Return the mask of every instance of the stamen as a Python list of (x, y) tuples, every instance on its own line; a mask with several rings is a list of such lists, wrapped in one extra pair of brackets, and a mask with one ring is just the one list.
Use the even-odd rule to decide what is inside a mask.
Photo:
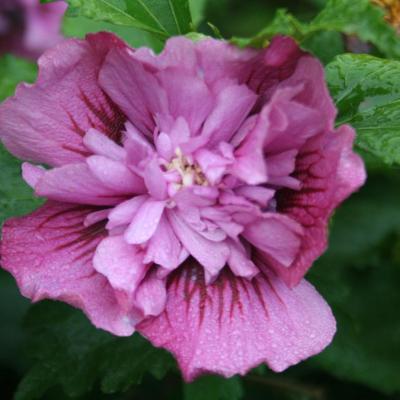
[(175, 151), (176, 156), (170, 163), (165, 166), (168, 171), (177, 171), (181, 177), (181, 181), (179, 184), (175, 184), (177, 188), (184, 187), (188, 187), (194, 185), (208, 186), (209, 184), (205, 176), (200, 167), (189, 160), (183, 154), (180, 148), (177, 148)]

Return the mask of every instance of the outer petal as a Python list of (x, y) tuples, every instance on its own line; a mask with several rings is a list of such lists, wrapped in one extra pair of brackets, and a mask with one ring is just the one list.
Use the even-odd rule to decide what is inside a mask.
[(156, 71), (166, 70), (172, 68), (178, 68), (187, 73), (204, 77), (207, 84), (211, 86), (218, 85), (224, 79), (233, 80), (245, 77), (248, 72), (249, 61), (254, 59), (257, 52), (251, 49), (240, 49), (221, 40), (209, 39), (202, 40), (196, 43), (191, 40), (184, 37), (175, 37), (168, 40), (164, 49), (160, 55), (156, 55), (151, 51), (147, 49), (140, 49), (133, 54), (134, 58), (141, 61), (149, 69)]
[(166, 110), (166, 96), (153, 74), (145, 70), (144, 65), (133, 58), (133, 52), (127, 49), (114, 49), (108, 56), (101, 70), (99, 78), (101, 86), (114, 101), (125, 113), (128, 117), (131, 123), (135, 125), (142, 133), (151, 136), (155, 127), (153, 116)]
[(118, 303), (113, 290), (107, 281), (105, 277), (95, 271), (91, 262), (95, 249), (99, 242), (105, 235), (104, 222), (101, 221), (89, 227), (83, 225), (85, 217), (95, 209), (89, 207), (58, 203), (48, 203), (28, 216), (8, 220), (3, 227), (1, 249), (1, 263), (4, 269), (13, 274), (23, 295), (36, 302), (45, 298), (63, 301), (83, 310), (95, 326), (109, 331), (117, 335), (126, 336), (132, 334), (136, 320), (134, 316), (123, 312)]
[(15, 96), (4, 102), (0, 107), (0, 138), (8, 149), (15, 155), (21, 158), (53, 166), (57, 166), (81, 160), (89, 153), (83, 144), (82, 138), (90, 128), (95, 128), (115, 140), (119, 140), (126, 118), (118, 108), (104, 93), (97, 82), (100, 66), (111, 48), (124, 47), (124, 43), (114, 35), (106, 33), (92, 34), (85, 40), (68, 39), (44, 54), (39, 61), (39, 77), (34, 85), (21, 84), (18, 88)]
[(202, 268), (194, 264), (192, 260), (174, 274), (168, 284), (166, 310), (158, 317), (146, 319), (137, 326), (138, 331), (148, 338), (154, 345), (166, 348), (174, 354), (178, 361), (185, 380), (190, 381), (204, 373), (216, 373), (229, 377), (237, 373), (244, 374), (252, 368), (264, 362), (275, 371), (281, 371), (294, 364), (323, 350), (331, 341), (336, 328), (335, 321), (327, 304), (309, 283), (302, 281), (295, 289), (290, 289), (271, 273), (267, 275), (259, 275), (251, 281), (235, 277), (226, 269), (212, 285), (205, 285)]
[(329, 219), (333, 211), (338, 205), (342, 201), (363, 184), (366, 178), (364, 165), (360, 157), (352, 151), (352, 145), (354, 138), (354, 130), (348, 126), (343, 126), (335, 132), (320, 136), (314, 139), (310, 139), (301, 151), (297, 160), (295, 176), (302, 184), (301, 190), (284, 189), (279, 192), (277, 197), (278, 211), (288, 215), (302, 225), (304, 232), (301, 242), (300, 250), (297, 257), (289, 268), (283, 266), (269, 259), (269, 265), (273, 267), (288, 285), (293, 286), (299, 282), (315, 260), (325, 251), (327, 244), (327, 228)]
[(284, 81), (292, 75), (296, 68), (298, 62), (305, 54), (291, 37), (278, 36), (273, 38), (270, 44), (265, 51), (260, 53), (249, 62), (246, 72), (246, 82), (253, 91), (261, 95), (256, 108), (261, 108), (270, 98), (278, 86), (280, 82)]

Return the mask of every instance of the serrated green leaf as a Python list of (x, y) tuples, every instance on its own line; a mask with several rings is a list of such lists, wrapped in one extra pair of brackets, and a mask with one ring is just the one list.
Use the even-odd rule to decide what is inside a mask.
[(189, 4), (189, 0), (68, 0), (70, 6), (79, 11), (82, 16), (96, 20), (108, 22), (113, 24), (134, 27), (151, 33), (164, 40), (171, 36), (175, 35), (189, 33), (192, 29), (192, 22)]
[(261, 47), (265, 46), (272, 37), (278, 34), (290, 35), (297, 39), (301, 43), (322, 32), (327, 31), (331, 31), (349, 34), (354, 34), (363, 40), (374, 44), (382, 53), (391, 58), (400, 58), (400, 42), (395, 31), (384, 19), (384, 14), (383, 10), (376, 6), (369, 0), (329, 0), (323, 10), (309, 23), (302, 23), (292, 15), (283, 10), (278, 10), (273, 21), (257, 35), (249, 39), (243, 39), (233, 38), (234, 43), (243, 46)]
[(243, 390), (241, 382), (238, 377), (227, 379), (217, 376), (206, 376), (198, 379), (190, 384), (186, 384), (184, 388), (184, 400), (201, 400), (205, 399), (210, 400), (240, 400), (243, 395)]
[(365, 55), (340, 55), (326, 67), (327, 79), (333, 97), (339, 110), (338, 124), (349, 123), (357, 129), (357, 143), (359, 147), (375, 155), (388, 163), (400, 163), (400, 62), (382, 59)]
[(34, 361), (33, 367), (25, 376), (20, 385), (17, 392), (17, 400), (30, 400), (39, 399), (49, 389), (56, 385), (61, 385), (66, 394), (74, 397), (81, 396), (91, 391), (98, 381), (104, 392), (111, 393), (124, 391), (141, 382), (142, 378), (146, 373), (150, 373), (157, 378), (162, 378), (174, 363), (170, 355), (164, 351), (155, 348), (137, 334), (126, 338), (117, 337), (97, 329), (90, 324), (86, 317), (79, 311), (60, 303), (50, 302), (43, 302), (32, 307), (26, 321), (26, 329), (29, 339), (27, 346), (30, 356)]

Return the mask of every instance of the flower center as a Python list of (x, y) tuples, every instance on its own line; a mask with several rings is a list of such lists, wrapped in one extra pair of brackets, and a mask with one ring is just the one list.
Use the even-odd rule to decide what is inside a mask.
[(196, 185), (208, 186), (209, 184), (204, 174), (199, 166), (183, 155), (183, 154), (180, 148), (177, 148), (175, 152), (176, 155), (166, 167), (167, 171), (176, 171), (180, 176), (180, 183), (176, 184), (180, 187), (185, 187), (189, 186)]

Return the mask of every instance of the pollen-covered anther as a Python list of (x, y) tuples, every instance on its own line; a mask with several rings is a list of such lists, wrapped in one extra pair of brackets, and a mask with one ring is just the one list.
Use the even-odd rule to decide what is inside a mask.
[(177, 171), (181, 177), (181, 181), (175, 185), (177, 188), (184, 187), (195, 185), (208, 186), (209, 183), (203, 172), (199, 166), (183, 154), (181, 149), (177, 148), (175, 151), (176, 157), (172, 159), (170, 163), (166, 167), (167, 171)]

